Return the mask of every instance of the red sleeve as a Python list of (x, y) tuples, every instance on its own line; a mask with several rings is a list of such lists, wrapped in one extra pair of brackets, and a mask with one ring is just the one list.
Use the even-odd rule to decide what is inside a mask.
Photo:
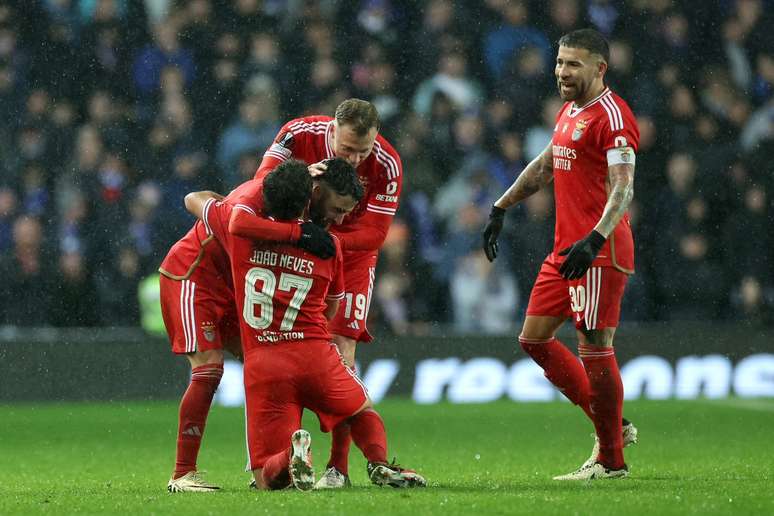
[(374, 181), (367, 191), (367, 198), (362, 201), (366, 204), (362, 215), (356, 219), (352, 225), (339, 231), (335, 227), (331, 230), (341, 239), (343, 249), (347, 251), (376, 251), (382, 246), (393, 218), (397, 210), (402, 187), (403, 170), (400, 158), (396, 151), (385, 141), (379, 147), (375, 147), (377, 173)]
[(605, 152), (613, 148), (620, 147), (632, 147), (635, 152), (637, 152), (639, 141), (639, 132), (636, 119), (629, 107), (624, 101), (617, 97), (607, 97), (602, 104), (607, 116), (604, 118), (604, 122), (600, 124), (599, 139), (599, 143)]
[(332, 280), (326, 298), (330, 300), (340, 300), (344, 298), (345, 291), (344, 289), (343, 262), (342, 249), (338, 238), (334, 237), (334, 241), (336, 248), (336, 255), (334, 259)]
[(338, 232), (336, 227), (331, 228), (331, 233), (338, 237), (341, 242), (341, 246), (344, 250), (351, 251), (376, 251), (381, 247), (387, 235), (388, 230), (394, 215), (378, 214), (366, 211), (357, 221), (356, 229), (345, 232)]
[(215, 199), (209, 199), (205, 204), (202, 211), (202, 222), (204, 223), (205, 229), (208, 235), (214, 235), (225, 249), (230, 250), (231, 246), (233, 242), (233, 238), (228, 230), (228, 222), (231, 214), (232, 208), (229, 204), (215, 201)]
[(236, 204), (232, 210), (228, 226), (228, 230), (231, 234), (245, 238), (256, 240), (264, 240), (284, 242), (297, 242), (301, 236), (301, 230), (300, 223), (296, 222), (280, 222), (265, 218), (259, 217), (252, 208), (243, 204)]
[(291, 123), (298, 121), (292, 119), (281, 128), (270, 147), (265, 152), (262, 160), (255, 174), (255, 178), (258, 179), (263, 177), (283, 162), (291, 158), (295, 149), (299, 144), (298, 140), (299, 136), (293, 134), (289, 127)]

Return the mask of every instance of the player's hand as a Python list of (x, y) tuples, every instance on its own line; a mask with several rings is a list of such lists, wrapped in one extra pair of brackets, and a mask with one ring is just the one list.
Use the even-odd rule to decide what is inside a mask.
[(324, 174), (327, 169), (326, 160), (309, 165), (308, 170), (311, 176), (311, 177), (315, 178), (319, 176)]
[(489, 220), (483, 232), (483, 248), (487, 258), (491, 262), (493, 262), (497, 256), (499, 249), (497, 240), (504, 224), (504, 218), (506, 210), (493, 205), (489, 216)]
[(606, 240), (598, 231), (592, 230), (589, 235), (570, 246), (560, 251), (559, 256), (567, 256), (559, 269), (559, 271), (565, 279), (572, 280), (581, 278), (590, 267)]
[(325, 259), (333, 257), (336, 251), (332, 236), (324, 229), (312, 222), (304, 222), (301, 226), (301, 236), (297, 243), (299, 247), (321, 258)]

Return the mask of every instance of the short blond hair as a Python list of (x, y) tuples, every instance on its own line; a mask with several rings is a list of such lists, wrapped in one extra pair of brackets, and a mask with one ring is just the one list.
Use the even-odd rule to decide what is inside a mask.
[(373, 128), (379, 129), (380, 123), (378, 112), (373, 104), (367, 101), (355, 98), (351, 98), (344, 101), (336, 108), (335, 115), (335, 119), (339, 125), (346, 125), (352, 128), (358, 136), (364, 136)]

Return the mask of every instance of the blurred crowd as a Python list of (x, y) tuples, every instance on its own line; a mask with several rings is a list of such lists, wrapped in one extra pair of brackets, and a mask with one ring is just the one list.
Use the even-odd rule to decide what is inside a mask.
[(492, 202), (510, 185), (523, 166), (549, 142), (559, 106), (552, 69), (557, 39), (570, 30), (592, 25), (612, 41), (608, 84), (629, 103), (638, 118), (641, 135), (632, 218), (637, 248), (637, 272), (628, 283), (623, 320), (745, 319), (752, 324), (771, 324), (774, 293), (772, 198), (774, 191), (774, 6), (770, 0), (724, 0), (717, 2), (647, 0), (0, 0), (0, 325), (131, 326), (139, 323), (138, 285), (155, 271), (170, 245), (192, 225), (181, 200), (186, 192), (204, 189), (226, 191), (252, 176), (264, 151), (285, 120), (306, 114), (331, 114), (339, 101), (352, 96), (373, 101), (383, 118), (382, 133), (397, 147), (404, 164), (404, 194), (380, 261), (370, 323), (397, 334), (420, 334), (447, 327), (462, 333), (508, 333), (517, 327), (540, 263), (552, 247), (553, 193), (544, 190), (510, 212), (499, 259), (491, 265), (481, 251), (481, 233)]

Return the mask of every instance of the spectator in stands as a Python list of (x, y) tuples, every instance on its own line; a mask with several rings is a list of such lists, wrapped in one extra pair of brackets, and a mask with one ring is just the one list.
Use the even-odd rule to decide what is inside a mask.
[(244, 180), (238, 174), (238, 159), (246, 152), (256, 148), (265, 149), (270, 146), (274, 137), (281, 127), (278, 116), (278, 108), (277, 95), (270, 83), (262, 93), (246, 97), (240, 104), (238, 118), (222, 132), (218, 145), (216, 159), (222, 173), (225, 184), (229, 190)]
[(552, 47), (545, 33), (529, 24), (529, 3), (525, 0), (513, 0), (506, 2), (500, 2), (495, 4), (501, 16), (500, 26), (488, 32), (485, 37), (484, 46), (484, 57), (491, 76), (496, 80), (501, 79), (512, 56), (527, 47), (536, 47), (542, 56), (545, 69), (547, 69), (552, 61), (551, 49)]
[(422, 82), (419, 86), (413, 100), (414, 110), (421, 115), (427, 116), (431, 113), (436, 94), (441, 93), (450, 101), (456, 110), (461, 111), (476, 109), (480, 108), (483, 103), (483, 90), (476, 80), (468, 75), (467, 66), (467, 58), (461, 51), (450, 51), (441, 55), (436, 74), (432, 77)]
[(16, 219), (13, 228), (13, 247), (10, 252), (0, 257), (0, 274), (4, 279), (5, 288), (0, 289), (0, 304), (4, 307), (0, 314), (3, 319), (0, 323), (20, 326), (46, 326), (51, 324), (50, 316), (52, 305), (59, 302), (55, 296), (53, 281), (57, 276), (51, 265), (50, 257), (44, 250), (44, 237), (42, 224), (38, 219), (27, 215), (22, 215)]
[[(666, 318), (674, 306), (682, 317), (710, 317), (714, 311), (690, 308), (697, 299), (762, 324), (772, 324), (772, 256), (765, 251), (758, 256), (728, 228), (744, 228), (744, 233), (768, 235), (772, 185), (770, 158), (774, 153), (774, 13), (764, 0), (694, 3), (690, 7), (665, 0), (554, 0), (543, 2), (489, 0), (473, 3), (446, 0), (351, 2), (315, 0), (301, 2), (221, 1), (47, 0), (0, 3), (0, 128), (0, 266), (12, 281), (0, 296), (13, 295), (12, 317), (2, 314), (3, 322), (46, 325), (54, 322), (28, 286), (50, 293), (62, 263), (70, 273), (72, 291), (89, 275), (98, 288), (100, 304), (109, 305), (109, 281), (120, 285), (121, 297), (136, 299), (132, 284), (156, 269), (159, 251), (191, 221), (179, 209), (181, 195), (190, 188), (221, 189), (251, 178), (275, 128), (261, 129), (305, 112), (331, 112), (342, 95), (366, 97), (379, 107), (383, 131), (397, 144), (405, 169), (404, 232), (384, 267), (405, 259), (408, 278), (424, 278), (423, 289), (405, 291), (406, 279), (388, 272), (375, 287), (386, 323), (396, 332), (427, 331), (422, 321), (452, 321), (450, 275), (461, 259), (475, 268), (459, 219), (460, 206), (482, 210), (494, 184), (517, 173), (551, 138), (559, 105), (551, 73), (555, 34), (587, 22), (611, 37), (611, 86), (629, 93), (641, 132), (637, 183), (631, 218), (638, 248), (637, 271), (623, 305), (624, 319)], [(514, 214), (511, 261), (502, 265), (519, 285), (547, 244), (531, 235), (550, 235), (550, 196), (536, 198)], [(100, 324), (135, 324), (136, 312), (124, 319), (117, 303), (100, 316)], [(257, 123), (242, 124), (243, 106), (258, 111)], [(637, 217), (638, 206), (654, 207), (649, 217)], [(679, 275), (683, 289), (664, 290)], [(713, 273), (729, 279), (709, 284)], [(142, 292), (153, 292), (151, 278)]]

